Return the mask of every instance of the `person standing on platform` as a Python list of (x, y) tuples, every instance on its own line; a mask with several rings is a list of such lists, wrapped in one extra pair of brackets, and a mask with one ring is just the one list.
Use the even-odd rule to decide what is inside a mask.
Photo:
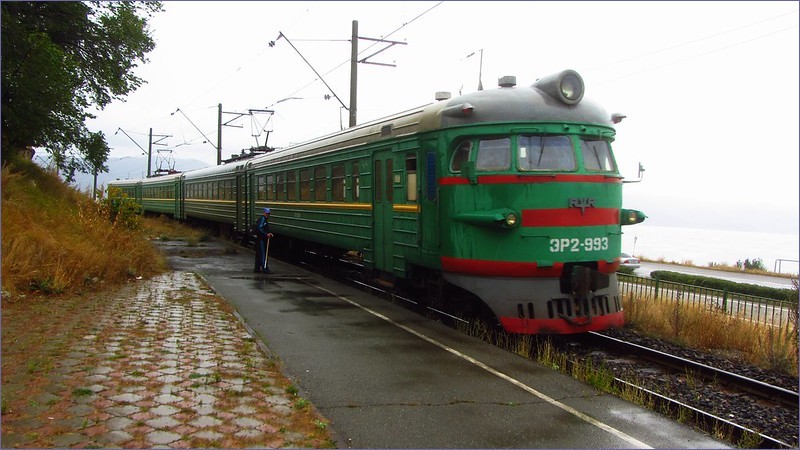
[(255, 229), (257, 237), (256, 248), (254, 273), (272, 273), (268, 266), (268, 256), (269, 240), (274, 236), (270, 231), (269, 217), (270, 218), (270, 208), (264, 208), (263, 213), (257, 222)]

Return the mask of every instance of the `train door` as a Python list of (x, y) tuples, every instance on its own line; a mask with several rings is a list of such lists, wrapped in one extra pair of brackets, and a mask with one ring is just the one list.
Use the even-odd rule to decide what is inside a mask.
[(393, 182), (393, 158), (390, 148), (374, 152), (373, 165), (373, 224), (374, 261), (376, 269), (389, 273), (393, 272)]
[(425, 232), (422, 233), (422, 244), (423, 253), (427, 255), (438, 255), (440, 250), (439, 233), (438, 181), (437, 170), (437, 164), (435, 142), (431, 142), (425, 149), (425, 157), (423, 178), (422, 183), (424, 192), (421, 196), (420, 204), (423, 205), (421, 215), (421, 223), (425, 224)]
[(180, 193), (176, 195), (176, 197), (179, 203), (177, 207), (178, 219), (182, 220), (186, 219), (185, 208), (187, 193), (186, 191), (185, 174), (181, 174), (178, 179), (177, 184), (180, 188), (176, 192)]
[(258, 195), (256, 191), (256, 175), (249, 169), (244, 179), (247, 185), (244, 201), (245, 205), (245, 226), (250, 227), (257, 218), (256, 203), (258, 200)]
[(179, 176), (174, 179), (173, 184), (173, 203), (174, 219), (183, 219), (181, 212), (181, 201), (182, 197), (181, 186), (181, 177)]
[(241, 170), (236, 173), (236, 176), (234, 190), (234, 197), (236, 213), (236, 218), (234, 230), (237, 236), (247, 231), (248, 224), (247, 203), (247, 179), (245, 171)]

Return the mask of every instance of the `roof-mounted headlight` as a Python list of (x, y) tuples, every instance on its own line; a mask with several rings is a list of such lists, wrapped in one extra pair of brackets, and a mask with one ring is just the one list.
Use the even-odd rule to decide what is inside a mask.
[(573, 105), (579, 103), (583, 96), (584, 92), (584, 84), (582, 79), (576, 71), (572, 70), (564, 70), (564, 71), (538, 79), (532, 86), (542, 91), (568, 105)]

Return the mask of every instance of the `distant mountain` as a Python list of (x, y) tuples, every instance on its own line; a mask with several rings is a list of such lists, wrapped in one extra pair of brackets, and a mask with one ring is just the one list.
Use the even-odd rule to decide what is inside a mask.
[[(131, 157), (109, 158), (106, 165), (109, 169), (108, 172), (98, 174), (97, 181), (98, 188), (101, 186), (106, 187), (109, 182), (119, 179), (134, 179), (145, 178), (147, 175), (147, 157)], [(171, 169), (184, 172), (202, 168), (209, 167), (209, 164), (198, 160), (190, 159), (175, 159), (172, 167), (161, 167), (161, 169)], [(89, 189), (93, 186), (93, 175), (80, 173), (76, 173), (75, 180), (71, 185), (75, 186), (82, 191)], [(37, 155), (36, 162), (41, 165), (46, 167), (49, 163), (48, 158), (42, 158)], [(159, 169), (154, 162), (154, 166), (151, 170), (151, 174), (155, 174), (155, 171)]]

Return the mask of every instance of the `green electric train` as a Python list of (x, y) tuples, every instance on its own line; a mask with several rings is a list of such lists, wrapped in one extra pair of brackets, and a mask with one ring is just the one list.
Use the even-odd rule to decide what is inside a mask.
[(271, 227), (278, 243), (335, 255), (352, 252), (362, 256), (364, 268), (394, 282), (426, 290), (430, 303), (445, 310), (484, 313), (512, 333), (543, 334), (579, 333), (623, 326), (624, 318), (616, 276), (620, 261), (622, 226), (644, 221), (644, 213), (622, 208), (622, 180), (612, 150), (616, 118), (584, 97), (584, 83), (578, 72), (567, 70), (519, 87), (513, 77), (501, 77), (498, 89), (483, 90), (452, 98), (444, 94), (437, 102), (246, 160), (169, 176), (111, 182), (140, 203), (145, 211), (169, 214), (177, 219), (213, 222), (230, 235), (244, 235), (263, 207), (271, 208)]

